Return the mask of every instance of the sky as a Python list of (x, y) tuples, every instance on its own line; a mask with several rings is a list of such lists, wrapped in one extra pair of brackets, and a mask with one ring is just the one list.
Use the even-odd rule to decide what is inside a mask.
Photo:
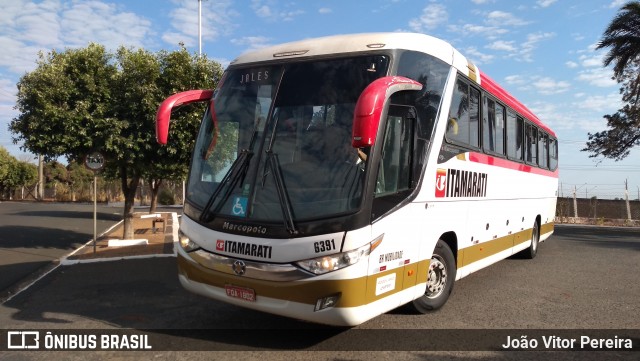
[[(622, 105), (618, 84), (612, 80), (612, 69), (601, 66), (606, 50), (594, 50), (604, 30), (626, 0), (531, 0), (525, 1), (481, 0), (202, 0), (202, 53), (226, 66), (240, 53), (270, 45), (328, 35), (370, 32), (417, 32), (432, 35), (450, 43), (528, 107), (556, 132), (559, 139), (560, 173), (559, 195), (571, 196), (576, 189), (578, 197), (624, 198), (626, 181), (631, 199), (640, 199), (640, 149), (636, 149), (623, 161), (589, 158), (589, 154), (581, 151), (590, 133), (606, 130), (606, 122), (602, 115), (615, 113)], [(99, 43), (114, 51), (118, 46), (139, 47), (152, 51), (177, 49), (181, 42), (193, 53), (198, 53), (198, 0), (95, 0), (91, 1), (69, 0), (0, 0), (0, 144), (20, 160), (33, 160), (33, 155), (20, 151), (20, 144), (14, 145), (8, 125), (18, 114), (14, 108), (17, 90), (16, 85), (21, 76), (35, 68), (38, 53), (86, 46), (90, 42)]]

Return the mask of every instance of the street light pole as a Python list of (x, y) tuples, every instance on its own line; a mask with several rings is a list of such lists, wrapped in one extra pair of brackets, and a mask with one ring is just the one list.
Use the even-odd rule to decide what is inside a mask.
[[(198, 56), (201, 57), (202, 53), (202, 0), (198, 0), (198, 52)], [(183, 179), (182, 186), (182, 199), (183, 207), (185, 202), (186, 196), (186, 184), (184, 180)]]
[(198, 0), (198, 33), (199, 49), (199, 53), (198, 51), (199, 57), (202, 53), (202, 4), (202, 0)]

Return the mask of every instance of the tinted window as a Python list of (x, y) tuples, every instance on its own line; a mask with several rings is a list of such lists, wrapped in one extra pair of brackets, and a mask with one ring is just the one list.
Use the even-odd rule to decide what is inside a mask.
[(538, 165), (543, 168), (547, 168), (548, 166), (548, 139), (549, 141), (548, 135), (542, 132), (539, 132), (538, 145)]
[(549, 167), (551, 170), (555, 170), (557, 168), (558, 164), (558, 154), (557, 139), (550, 137), (549, 142)]
[(496, 103), (495, 112), (495, 152), (500, 154), (504, 154), (505, 152), (504, 135), (505, 137), (505, 109), (501, 104)]
[(538, 139), (537, 132), (537, 128), (530, 124), (526, 124), (525, 131), (526, 135), (525, 142), (525, 162), (533, 164), (537, 164), (538, 158), (538, 152), (537, 143)]
[(488, 152), (500, 154), (504, 154), (504, 133), (505, 129), (504, 114), (504, 107), (490, 99), (486, 97), (484, 98), (483, 117), (483, 148)]
[(469, 86), (464, 80), (458, 78), (449, 113), (446, 136), (448, 141), (475, 147), (479, 147), (479, 99), (480, 95), (479, 91), (474, 88)]
[(521, 160), (523, 156), (523, 119), (519, 117), (518, 118), (514, 112), (509, 111), (507, 115), (507, 154), (509, 158), (516, 160)]
[(394, 94), (392, 103), (396, 104), (413, 105), (417, 111), (417, 116), (416, 133), (417, 137), (425, 139), (430, 139), (435, 122), (441, 100), (442, 94), (449, 72), (450, 66), (438, 59), (423, 53), (411, 51), (406, 51), (402, 53), (398, 67), (397, 75), (407, 77), (423, 84), (423, 88), (419, 91), (401, 92)]
[(408, 107), (392, 107), (389, 112), (386, 127), (382, 151), (382, 160), (380, 164), (377, 179), (375, 193), (376, 197), (391, 194), (395, 194), (400, 191), (411, 189), (412, 167), (412, 155), (414, 135), (413, 131), (415, 119), (408, 116), (411, 112), (407, 111)]

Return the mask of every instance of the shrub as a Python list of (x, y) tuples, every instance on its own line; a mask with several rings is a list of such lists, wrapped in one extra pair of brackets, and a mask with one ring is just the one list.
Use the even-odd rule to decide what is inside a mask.
[(169, 190), (163, 189), (159, 192), (158, 197), (158, 203), (161, 205), (171, 205), (175, 204), (175, 195)]

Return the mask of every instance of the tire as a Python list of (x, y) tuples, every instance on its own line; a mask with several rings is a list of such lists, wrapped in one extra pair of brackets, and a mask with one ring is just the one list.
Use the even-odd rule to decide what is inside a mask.
[(533, 226), (531, 243), (529, 247), (525, 250), (521, 251), (519, 255), (526, 259), (532, 259), (536, 257), (539, 244), (540, 233), (540, 229), (537, 221), (535, 221)]
[(414, 300), (410, 305), (413, 310), (419, 313), (427, 313), (441, 308), (446, 302), (453, 289), (453, 285), (456, 277), (456, 267), (454, 255), (449, 246), (444, 241), (440, 240), (437, 243), (430, 262), (427, 280), (427, 284), (424, 295)]

